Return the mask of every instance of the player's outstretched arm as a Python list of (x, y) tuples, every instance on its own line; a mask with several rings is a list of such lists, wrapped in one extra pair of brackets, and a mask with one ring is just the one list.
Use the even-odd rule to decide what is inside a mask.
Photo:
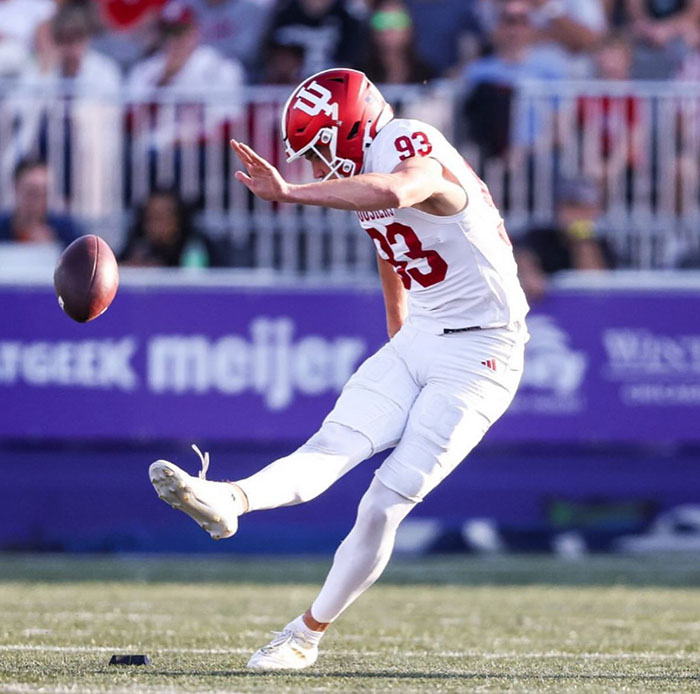
[(425, 201), (433, 196), (440, 189), (443, 182), (441, 165), (435, 159), (423, 158), (415, 158), (404, 161), (390, 173), (367, 173), (344, 178), (291, 186), (289, 192), (290, 202), (323, 206), (342, 210), (361, 211), (406, 208)]
[(402, 163), (390, 174), (372, 173), (299, 185), (287, 182), (275, 167), (246, 145), (232, 140), (231, 145), (246, 169), (247, 174), (241, 171), (235, 173), (236, 178), (264, 200), (323, 206), (342, 210), (363, 211), (410, 207), (422, 202), (440, 192), (445, 183), (441, 165), (433, 158), (411, 158)]

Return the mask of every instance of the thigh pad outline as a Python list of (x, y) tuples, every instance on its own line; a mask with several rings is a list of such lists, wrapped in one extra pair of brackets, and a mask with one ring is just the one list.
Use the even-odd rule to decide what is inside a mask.
[(371, 441), (374, 454), (396, 444), (403, 433), (410, 410), (420, 390), (400, 356), (389, 344), (367, 359), (349, 380), (325, 421), (339, 423), (362, 433)]

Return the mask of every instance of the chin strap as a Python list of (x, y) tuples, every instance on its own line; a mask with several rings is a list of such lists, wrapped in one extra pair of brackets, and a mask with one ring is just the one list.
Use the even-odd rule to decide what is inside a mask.
[(208, 470), (209, 464), (209, 455), (208, 451), (203, 454), (196, 444), (192, 444), (191, 447), (197, 454), (200, 458), (202, 468), (197, 476), (202, 480), (206, 480), (206, 474)]

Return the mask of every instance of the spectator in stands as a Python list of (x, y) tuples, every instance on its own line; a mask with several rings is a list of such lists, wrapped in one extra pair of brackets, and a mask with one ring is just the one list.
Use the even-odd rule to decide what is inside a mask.
[(94, 41), (94, 46), (100, 51), (110, 56), (119, 64), (122, 71), (127, 72), (134, 64), (154, 51), (157, 46), (157, 22), (159, 14), (167, 0), (142, 0), (138, 2), (131, 0), (97, 0), (100, 30)]
[(201, 36), (194, 11), (185, 3), (175, 0), (164, 7), (160, 17), (159, 26), (162, 48), (154, 55), (136, 64), (128, 75), (127, 86), (134, 91), (142, 93), (150, 93), (153, 89), (161, 87), (177, 87), (202, 92), (215, 88), (229, 93), (232, 101), (237, 101), (237, 93), (243, 81), (243, 69), (239, 62), (226, 58), (215, 49), (201, 44)]
[(0, 78), (9, 77), (16, 77), (26, 65), (32, 54), (36, 54), (38, 49), (42, 44), (42, 39), (46, 34), (47, 23), (54, 14), (55, 8), (52, 0), (0, 0)]
[(245, 68), (250, 82), (259, 77), (263, 67), (259, 64), (264, 36), (267, 30), (275, 0), (190, 0), (198, 18), (203, 43), (213, 47), (226, 57), (242, 63)]
[(383, 0), (376, 5), (370, 20), (370, 42), (368, 58), (362, 69), (372, 81), (379, 84), (406, 84), (423, 83), (435, 77), (434, 71), (417, 55), (413, 39), (413, 25), (411, 17), (402, 0)]
[(212, 256), (207, 239), (195, 231), (192, 221), (192, 211), (172, 189), (155, 189), (141, 207), (137, 210), (134, 223), (130, 230), (124, 247), (119, 256), (120, 263), (124, 265), (167, 267), (190, 266), (207, 266), (211, 264)]
[(55, 64), (50, 76), (59, 80), (74, 80), (87, 88), (96, 90), (108, 94), (115, 94), (121, 87), (121, 74), (115, 61), (93, 49), (91, 45), (91, 38), (95, 29), (95, 18), (90, 7), (78, 1), (62, 5), (52, 23), (52, 37), (55, 47)]
[(346, 0), (283, 0), (272, 15), (270, 33), (267, 40), (267, 44), (300, 46), (304, 47), (304, 63), (301, 76), (307, 76), (321, 70), (341, 65), (345, 67), (357, 67), (362, 61), (364, 54), (364, 38), (366, 33), (360, 17), (354, 9), (355, 5)]
[(53, 0), (0, 0), (0, 23), (3, 38), (10, 38), (20, 41), (28, 52), (33, 51), (37, 29), (42, 23), (48, 20), (54, 15), (55, 9)]
[(603, 4), (608, 25), (616, 30), (623, 29), (627, 23), (627, 15), (626, 8), (627, 0), (603, 0)]
[(411, 14), (415, 31), (416, 46), (421, 59), (431, 67), (435, 75), (448, 77), (457, 75), (466, 62), (475, 56), (482, 41), (483, 34), (477, 9), (478, 0), (404, 0)]
[(117, 63), (92, 48), (91, 38), (95, 29), (95, 19), (92, 8), (88, 4), (74, 0), (61, 5), (51, 22), (49, 39), (52, 43), (50, 64), (41, 64), (36, 59), (27, 66), (22, 75), (23, 80), (49, 88), (66, 81), (76, 88), (81, 88), (86, 92), (97, 92), (103, 95), (113, 95), (120, 90), (121, 76)]
[[(583, 150), (583, 170), (586, 175), (596, 180), (616, 181), (621, 196), (620, 203), (631, 191), (625, 191), (633, 169), (640, 163), (642, 156), (640, 106), (639, 97), (629, 94), (587, 95), (578, 98), (578, 119)], [(599, 79), (610, 81), (629, 80), (633, 49), (625, 34), (614, 32), (605, 37), (594, 54), (596, 69), (595, 76)]]
[(520, 281), (528, 297), (533, 300), (540, 298), (546, 291), (549, 277), (555, 273), (564, 270), (602, 270), (612, 268), (615, 263), (613, 252), (607, 241), (596, 234), (596, 226), (601, 213), (599, 186), (589, 178), (566, 179), (559, 184), (557, 195), (555, 225), (532, 229), (517, 243), (515, 253), (518, 264)]
[(607, 30), (607, 22), (603, 0), (530, 0), (533, 11), (532, 15), (533, 23), (537, 31), (540, 48), (549, 50), (553, 55), (554, 59), (565, 60), (567, 64), (567, 76), (574, 78), (589, 78), (593, 76), (594, 67), (592, 53)]
[[(180, 184), (189, 199), (203, 200), (203, 163), (207, 156), (205, 150), (223, 152), (229, 137), (228, 125), (241, 113), (241, 90), (245, 74), (240, 63), (222, 56), (215, 48), (201, 44), (199, 29), (194, 12), (189, 5), (176, 0), (166, 5), (159, 18), (159, 30), (162, 46), (158, 52), (135, 65), (127, 77), (128, 93), (135, 101), (130, 110), (130, 127), (131, 151), (142, 157), (140, 166), (147, 168), (150, 184)], [(164, 102), (159, 90), (172, 90), (175, 98)]]
[(304, 46), (292, 44), (281, 44), (274, 42), (269, 42), (265, 50), (265, 59), (263, 65), (262, 82), (266, 84), (287, 85), (297, 85), (302, 79), (302, 74), (304, 63)]
[(632, 71), (634, 77), (642, 79), (664, 79), (675, 76), (682, 67), (694, 47), (698, 46), (700, 25), (700, 0), (626, 0), (626, 8), (635, 41), (635, 52)]
[(15, 202), (12, 210), (0, 214), (0, 241), (11, 241), (33, 243), (43, 243), (58, 242), (65, 247), (83, 233), (71, 217), (48, 211), (49, 172), (45, 163), (40, 160), (25, 159), (19, 162), (14, 171), (13, 177)]
[(598, 45), (594, 54), (595, 62), (595, 77), (602, 80), (615, 81), (625, 81), (630, 79), (633, 48), (626, 34), (619, 32), (611, 32), (604, 37)]
[(567, 77), (567, 62), (535, 44), (536, 35), (528, 0), (505, 0), (498, 5), (495, 25), (490, 37), (493, 47), (493, 53), (478, 59), (468, 65), (463, 75), (464, 88), (466, 93), (465, 114), (470, 139), (478, 143), (486, 156), (503, 155), (512, 141), (519, 146), (531, 146), (540, 126), (530, 117), (519, 117), (511, 134), (511, 105), (513, 93), (525, 79), (553, 80)]
[[(85, 215), (105, 214), (114, 210), (118, 203), (121, 186), (118, 174), (121, 158), (121, 111), (116, 101), (121, 87), (121, 74), (115, 61), (91, 48), (91, 38), (95, 25), (92, 8), (89, 4), (73, 1), (62, 4), (51, 21), (52, 60), (48, 66), (36, 60), (28, 64), (18, 80), (17, 88), (8, 101), (8, 107), (19, 125), (17, 147), (22, 154), (37, 153), (51, 163), (52, 173), (60, 194), (70, 201), (71, 209)], [(12, 166), (6, 158), (2, 166)]]

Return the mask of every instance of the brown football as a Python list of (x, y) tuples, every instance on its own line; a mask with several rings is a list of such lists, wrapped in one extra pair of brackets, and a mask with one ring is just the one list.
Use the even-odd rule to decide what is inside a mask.
[(54, 285), (59, 304), (67, 315), (78, 322), (87, 322), (101, 315), (109, 306), (113, 300), (117, 291), (119, 279), (118, 265), (115, 256), (107, 243), (96, 235), (84, 235), (75, 240), (63, 251), (57, 263), (54, 274)]

